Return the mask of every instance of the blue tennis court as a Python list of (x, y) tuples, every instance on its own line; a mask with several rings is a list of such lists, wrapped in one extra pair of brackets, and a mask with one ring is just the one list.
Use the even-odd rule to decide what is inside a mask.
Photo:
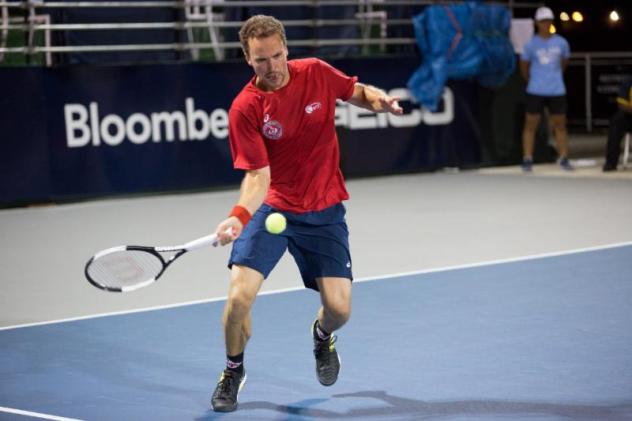
[(343, 362), (339, 380), (331, 389), (320, 386), (315, 377), (309, 327), (319, 303), (318, 295), (308, 290), (295, 290), (258, 296), (253, 312), (254, 333), (246, 352), (247, 383), (240, 396), (240, 407), (232, 414), (216, 414), (209, 410), (210, 395), (225, 361), (220, 323), (223, 300), (48, 324), (0, 330), (0, 419), (171, 420), (243, 419), (254, 420), (361, 419), (398, 419), (485, 420), (548, 419), (620, 420), (632, 418), (632, 244), (599, 249), (394, 276), (355, 283), (353, 319), (339, 332), (338, 348)]

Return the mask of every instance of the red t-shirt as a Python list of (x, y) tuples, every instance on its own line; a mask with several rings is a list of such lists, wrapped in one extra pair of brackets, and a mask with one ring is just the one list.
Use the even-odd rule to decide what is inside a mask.
[(287, 61), (291, 80), (280, 90), (269, 92), (262, 91), (255, 86), (255, 77), (245, 86), (232, 103), (229, 115), (229, 138), (234, 167), (238, 169), (252, 170), (270, 166), (271, 174), (271, 184), (265, 202), (276, 209), (299, 213), (321, 210), (349, 198), (339, 166), (339, 146), (334, 124), (336, 99), (348, 100), (352, 95), (357, 77), (350, 77), (321, 60), (312, 58)]

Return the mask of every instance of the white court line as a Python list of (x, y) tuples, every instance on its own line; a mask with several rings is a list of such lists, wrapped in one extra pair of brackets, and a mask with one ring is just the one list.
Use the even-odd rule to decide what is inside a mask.
[[(383, 280), (407, 276), (417, 275), (487, 266), (552, 257), (596, 251), (628, 246), (632, 245), (632, 241), (597, 246), (560, 251), (517, 257), (493, 260), (476, 263), (448, 266), (414, 271), (394, 273), (368, 277), (354, 279), (354, 283)], [(205, 299), (137, 309), (95, 314), (91, 315), (47, 321), (0, 327), (0, 331), (7, 330), (84, 320), (104, 317), (130, 314), (175, 308), (226, 300), (226, 296), (207, 299)], [(257, 295), (265, 295), (278, 294), (306, 289), (302, 286), (262, 292)]]
[(3, 412), (39, 418), (48, 420), (63, 421), (81, 421), (81, 420), (73, 418), (60, 417), (58, 416), (40, 413), (21, 410), (12, 408), (0, 407), (0, 412)]
[(476, 263), (457, 265), (414, 271), (397, 273), (381, 276), (366, 277), (354, 282), (370, 281), (382, 279), (424, 274), (447, 271), (473, 268), (493, 265), (532, 260), (553, 257), (596, 251), (605, 250), (615, 248), (630, 246), (632, 245), (632, 240), (626, 242), (614, 243), (605, 245), (582, 248), (574, 249), (563, 251), (545, 253), (518, 257), (493, 260)]

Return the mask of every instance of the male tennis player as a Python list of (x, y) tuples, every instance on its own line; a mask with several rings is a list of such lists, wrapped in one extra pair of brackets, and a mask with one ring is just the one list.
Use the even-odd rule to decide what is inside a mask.
[(524, 47), (520, 60), (520, 69), (523, 76), (528, 82), (526, 93), (526, 113), (523, 134), (523, 158), (522, 167), (525, 172), (532, 172), (535, 132), (539, 123), (544, 108), (548, 108), (559, 155), (559, 164), (563, 170), (573, 170), (568, 158), (567, 132), (566, 125), (566, 91), (563, 77), (563, 73), (567, 66), (570, 53), (569, 44), (564, 38), (556, 34), (551, 34), (550, 29), (554, 19), (553, 11), (547, 7), (541, 7), (536, 10), (535, 17), (537, 32)]
[[(235, 168), (245, 170), (238, 201), (227, 219), (219, 224), (216, 230), (222, 246), (235, 240), (229, 262), (231, 270), (230, 284), (223, 320), (227, 357), (227, 363), (212, 397), (214, 411), (227, 412), (236, 410), (238, 393), (245, 381), (244, 350), (251, 333), (251, 307), (262, 284), (287, 249), (294, 258), (306, 287), (319, 291), (322, 305), (312, 326), (317, 376), (321, 384), (328, 386), (336, 382), (340, 366), (333, 333), (350, 318), (352, 272), (344, 205), (340, 202), (349, 198), (339, 166), (339, 148), (334, 123), (335, 108), (337, 98), (376, 112), (403, 113), (397, 98), (389, 96), (382, 90), (358, 82), (356, 77), (350, 77), (321, 60), (313, 58), (289, 60), (284, 25), (271, 16), (256, 15), (247, 20), (240, 29), (240, 40), (246, 61), (253, 69), (255, 74), (233, 101), (229, 114), (229, 139)], [(264, 225), (265, 218), (272, 212), (281, 212), (287, 219), (287, 228), (279, 235), (268, 234)]]

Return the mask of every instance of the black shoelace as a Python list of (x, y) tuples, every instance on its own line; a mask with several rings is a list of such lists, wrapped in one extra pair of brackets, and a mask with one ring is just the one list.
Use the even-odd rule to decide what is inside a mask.
[(221, 382), (219, 396), (232, 395), (233, 385), (236, 380), (235, 375), (231, 373), (231, 374), (224, 373), (224, 378)]
[(328, 355), (330, 346), (334, 344), (338, 338), (334, 335), (329, 339), (318, 342), (314, 351), (317, 357), (320, 358), (324, 356)]

